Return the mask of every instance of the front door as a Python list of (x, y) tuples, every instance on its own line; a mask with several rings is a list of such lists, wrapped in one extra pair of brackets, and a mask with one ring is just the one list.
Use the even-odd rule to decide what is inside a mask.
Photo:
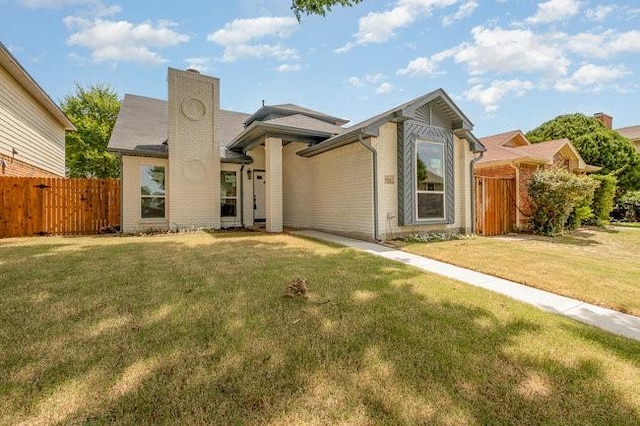
[(254, 222), (266, 222), (266, 171), (254, 171), (253, 177), (254, 196)]

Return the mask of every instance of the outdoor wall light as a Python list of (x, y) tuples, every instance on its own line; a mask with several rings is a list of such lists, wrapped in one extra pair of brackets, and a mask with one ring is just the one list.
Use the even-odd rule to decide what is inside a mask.
[(250, 180), (252, 179), (252, 170), (253, 169), (249, 168), (247, 170), (247, 179)]
[(12, 157), (15, 158), (15, 157), (18, 153), (16, 149), (14, 148), (12, 148)]

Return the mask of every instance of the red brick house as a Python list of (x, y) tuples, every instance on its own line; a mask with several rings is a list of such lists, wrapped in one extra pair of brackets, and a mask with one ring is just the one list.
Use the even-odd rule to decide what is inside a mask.
[(528, 226), (530, 210), (527, 187), (534, 172), (539, 168), (564, 167), (570, 171), (579, 174), (598, 170), (600, 168), (586, 164), (569, 139), (562, 139), (532, 144), (520, 130), (516, 130), (479, 139), (488, 151), (475, 163), (474, 172), (476, 188), (476, 228), (478, 233), (484, 235), (497, 235), (507, 233), (517, 229), (523, 229)]

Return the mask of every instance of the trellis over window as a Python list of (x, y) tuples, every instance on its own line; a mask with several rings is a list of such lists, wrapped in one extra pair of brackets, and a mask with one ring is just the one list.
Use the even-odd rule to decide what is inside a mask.
[[(398, 146), (398, 220), (400, 226), (427, 224), (451, 224), (455, 222), (455, 167), (468, 167), (468, 164), (454, 165), (454, 134), (462, 139), (466, 139), (472, 152), (481, 151), (485, 149), (470, 132), (472, 124), (442, 90), (438, 90), (405, 106), (401, 112), (402, 119), (398, 121), (397, 132)], [(429, 177), (424, 176), (429, 172), (434, 174)], [(419, 164), (418, 158), (424, 163)]]
[(141, 206), (141, 219), (156, 219), (165, 218), (165, 168), (161, 166), (152, 166), (144, 165), (140, 167)]

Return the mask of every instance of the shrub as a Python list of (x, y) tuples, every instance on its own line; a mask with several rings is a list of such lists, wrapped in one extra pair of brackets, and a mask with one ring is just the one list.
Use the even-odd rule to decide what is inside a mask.
[[(555, 168), (547, 170), (539, 170), (534, 173), (528, 187), (531, 209), (531, 227), (534, 232), (546, 235), (553, 235), (562, 232), (567, 226), (578, 227), (583, 219), (591, 214), (586, 210), (591, 203), (597, 182), (588, 176), (581, 176), (575, 175), (561, 168)], [(573, 212), (573, 218), (569, 220)]]
[(599, 182), (599, 186), (595, 189), (591, 206), (591, 210), (593, 213), (593, 217), (588, 220), (588, 223), (597, 226), (604, 226), (609, 224), (611, 213), (614, 207), (614, 202), (616, 191), (617, 179), (611, 175), (591, 175), (591, 178)]
[(619, 198), (616, 210), (618, 214), (618, 218), (622, 220), (635, 222), (640, 221), (640, 191), (629, 191)]

